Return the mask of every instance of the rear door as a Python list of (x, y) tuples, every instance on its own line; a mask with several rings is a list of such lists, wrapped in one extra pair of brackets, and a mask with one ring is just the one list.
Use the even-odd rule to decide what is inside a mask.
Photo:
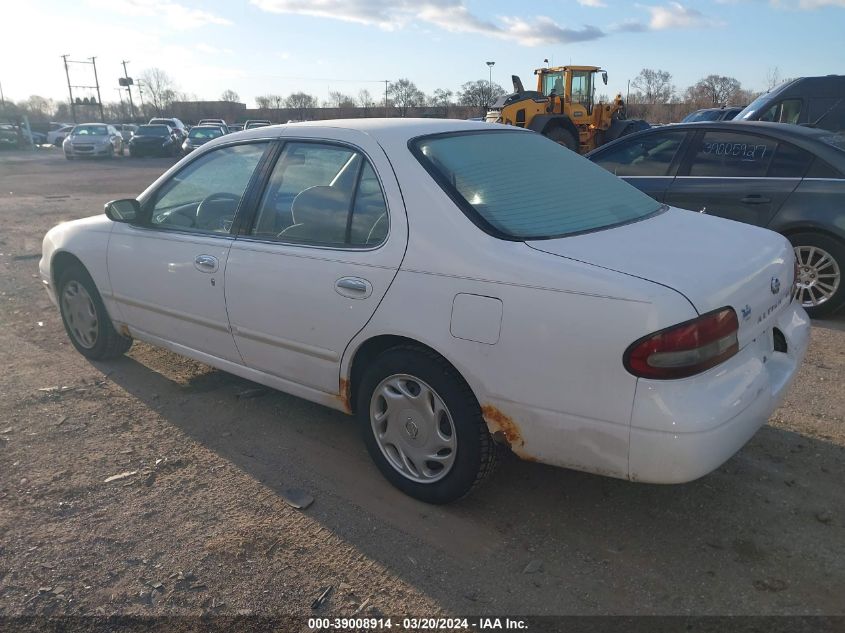
[(226, 303), (232, 332), (246, 366), (319, 392), (338, 395), (340, 359), (350, 340), (365, 326), (392, 282), (403, 258), (407, 240), (407, 221), (399, 187), (386, 156), (376, 142), (365, 136), (337, 129), (337, 139), (301, 138), (309, 132), (303, 129), (297, 139), (288, 139), (266, 181), (254, 218), (233, 243), (226, 268)]
[(605, 151), (598, 151), (591, 159), (598, 164), (636, 187), (648, 195), (661, 202), (673, 180), (688, 132), (684, 130), (668, 130), (645, 134), (619, 142)]
[(771, 137), (739, 131), (718, 129), (697, 132), (691, 141), (685, 158), (663, 201), (669, 205), (765, 227), (790, 194), (798, 185), (803, 174), (782, 170), (781, 166), (790, 165), (789, 144), (784, 144), (780, 150), (778, 141)]

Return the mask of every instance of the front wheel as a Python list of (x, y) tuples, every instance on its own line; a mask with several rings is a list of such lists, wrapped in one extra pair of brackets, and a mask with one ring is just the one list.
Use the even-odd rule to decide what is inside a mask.
[(85, 269), (80, 266), (73, 266), (62, 272), (57, 285), (60, 311), (65, 329), (73, 345), (83, 356), (95, 360), (104, 360), (118, 357), (128, 351), (132, 344), (132, 339), (121, 335), (116, 331), (105, 308), (100, 295), (92, 279)]
[(483, 419), (479, 405), (466, 382), (442, 357), (426, 350), (413, 347), (399, 347), (384, 351), (363, 374), (358, 392), (357, 413), (366, 446), (370, 455), (383, 475), (396, 487), (408, 495), (425, 502), (437, 504), (449, 503), (464, 496), (488, 477), (494, 469), (498, 451)]
[(559, 144), (564, 146), (577, 153), (578, 151), (578, 142), (571, 132), (561, 127), (555, 126), (543, 133), (545, 136)]
[(838, 309), (845, 301), (845, 286), (842, 279), (842, 274), (845, 269), (845, 244), (827, 235), (806, 232), (794, 234), (788, 237), (793, 246), (798, 267), (798, 276), (794, 296), (813, 318), (828, 316)]

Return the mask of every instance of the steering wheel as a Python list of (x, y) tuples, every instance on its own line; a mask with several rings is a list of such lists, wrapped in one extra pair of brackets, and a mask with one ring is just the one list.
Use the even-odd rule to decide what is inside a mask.
[[(225, 192), (215, 192), (204, 198), (197, 207), (196, 214), (196, 226), (200, 228), (224, 228), (222, 220), (228, 216), (229, 206), (220, 207), (226, 203), (233, 203), (231, 210), (231, 218), (235, 215), (241, 196), (236, 194)], [(204, 226), (215, 222), (220, 221), (219, 226), (214, 227)]]

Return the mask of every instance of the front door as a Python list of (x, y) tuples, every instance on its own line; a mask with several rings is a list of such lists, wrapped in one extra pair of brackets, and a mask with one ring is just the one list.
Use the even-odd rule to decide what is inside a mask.
[(241, 359), (229, 330), (224, 293), (224, 275), (233, 238), (231, 228), (247, 186), (267, 146), (267, 142), (225, 146), (202, 155), (167, 180), (143, 203), (144, 219), (140, 225), (117, 224), (111, 234), (108, 250), (108, 270), (115, 299), (126, 323), (140, 338), (151, 337), (238, 363)]
[(407, 223), (401, 196), (391, 167), (379, 145), (363, 137), (356, 146), (305, 139), (287, 141), (268, 180), (252, 224), (232, 245), (226, 270), (227, 304), (231, 328), (246, 366), (323, 393), (339, 394), (339, 362), (350, 340), (366, 325), (394, 278), (404, 255), (407, 237)]

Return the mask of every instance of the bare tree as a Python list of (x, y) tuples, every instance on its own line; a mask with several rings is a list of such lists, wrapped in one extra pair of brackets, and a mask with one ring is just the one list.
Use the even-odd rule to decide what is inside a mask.
[(258, 109), (270, 109), (272, 106), (272, 95), (260, 95), (255, 97), (255, 102)]
[(226, 102), (231, 102), (236, 103), (240, 101), (240, 97), (239, 97), (238, 93), (230, 89), (226, 89), (220, 96), (220, 100)]
[(358, 92), (357, 102), (358, 106), (363, 109), (363, 113), (366, 118), (370, 115), (370, 110), (375, 107), (376, 103), (368, 89), (363, 89)]
[(176, 85), (174, 81), (164, 70), (154, 67), (143, 71), (140, 76), (143, 82), (143, 88), (144, 94), (152, 104), (152, 107), (157, 115), (161, 115), (163, 110), (169, 107), (175, 99), (176, 91)]
[(408, 79), (404, 78), (391, 83), (388, 89), (388, 93), (398, 110), (401, 117), (405, 117), (409, 109), (424, 104), (425, 100), (425, 96), (423, 92), (418, 89), (415, 84)]
[(446, 89), (435, 89), (430, 98), (430, 102), (432, 106), (443, 108), (443, 116), (448, 117), (449, 108), (453, 103), (452, 98), (454, 93), (450, 90)]
[(643, 68), (634, 80), (632, 80), (631, 85), (636, 91), (637, 95), (636, 100), (642, 103), (655, 104), (665, 104), (671, 100), (675, 91), (675, 87), (672, 83), (672, 75), (668, 71)]
[(299, 92), (289, 95), (285, 100), (285, 106), (289, 108), (298, 110), (299, 116), (299, 120), (306, 120), (308, 117), (312, 109), (318, 107), (318, 100), (313, 96), (303, 92)]
[(461, 105), (485, 108), (489, 108), (497, 98), (508, 93), (503, 87), (496, 83), (490, 84), (487, 78), (463, 83), (460, 90), (457, 94), (458, 101)]
[(330, 91), (327, 103), (329, 107), (342, 108), (346, 108), (355, 107), (356, 103), (354, 97), (345, 94), (339, 91)]
[(37, 95), (31, 95), (26, 101), (20, 104), (21, 108), (27, 112), (30, 119), (35, 120), (50, 120), (53, 114), (55, 107), (55, 103), (50, 99)]
[(780, 71), (778, 66), (768, 68), (766, 76), (766, 83), (767, 91), (771, 90), (777, 86), (782, 82)]
[(736, 78), (712, 74), (705, 77), (686, 90), (685, 97), (687, 102), (699, 107), (710, 107), (729, 104), (733, 102), (741, 89), (741, 84)]

